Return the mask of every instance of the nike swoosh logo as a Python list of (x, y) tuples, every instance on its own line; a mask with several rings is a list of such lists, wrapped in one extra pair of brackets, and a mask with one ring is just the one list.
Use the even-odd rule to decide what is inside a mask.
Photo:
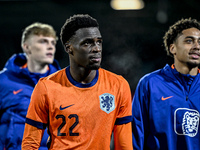
[(162, 95), (161, 101), (162, 99), (163, 101), (169, 99), (173, 97), (174, 96), (165, 97), (165, 99)]
[(64, 107), (63, 108), (61, 104), (60, 109), (61, 110), (63, 110), (70, 107), (74, 105), (74, 104)]
[(14, 89), (13, 94), (15, 95), (22, 91), (22, 89), (20, 89), (16, 91)]

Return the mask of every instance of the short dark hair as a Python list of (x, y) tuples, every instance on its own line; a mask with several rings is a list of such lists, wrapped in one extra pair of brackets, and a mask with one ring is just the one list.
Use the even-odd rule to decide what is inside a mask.
[(177, 38), (182, 32), (183, 30), (191, 28), (198, 28), (196, 29), (200, 30), (200, 23), (195, 19), (188, 18), (186, 19), (182, 19), (178, 21), (173, 25), (169, 27), (169, 29), (165, 34), (163, 38), (164, 39), (163, 43), (164, 41), (165, 50), (167, 51), (167, 55), (172, 56), (173, 58), (173, 53), (172, 55), (169, 49), (170, 47), (170, 46)]
[(99, 28), (99, 25), (96, 19), (93, 18), (87, 14), (77, 14), (72, 16), (68, 19), (66, 21), (61, 29), (60, 37), (61, 39), (62, 44), (65, 45), (65, 43), (69, 41), (72, 36), (76, 34), (75, 33), (78, 29), (82, 28), (95, 27)]

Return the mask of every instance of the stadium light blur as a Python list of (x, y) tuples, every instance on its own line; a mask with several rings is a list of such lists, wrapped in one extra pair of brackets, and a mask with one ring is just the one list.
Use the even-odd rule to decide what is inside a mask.
[(144, 4), (143, 0), (111, 0), (110, 4), (113, 9), (118, 10), (139, 10), (144, 8)]

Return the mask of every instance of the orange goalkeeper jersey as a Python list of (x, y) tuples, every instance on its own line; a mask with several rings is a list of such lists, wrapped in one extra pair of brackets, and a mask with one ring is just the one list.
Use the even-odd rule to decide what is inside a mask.
[[(69, 72), (69, 66), (47, 77), (41, 79), (36, 86), (33, 92), (31, 100), (27, 114), (26, 123), (40, 129), (48, 127), (48, 131), (50, 135), (50, 142), (49, 149), (52, 150), (72, 149), (81, 150), (91, 149), (106, 150), (110, 149), (110, 140), (114, 125), (119, 125), (128, 123), (132, 121), (131, 98), (131, 94), (129, 84), (123, 77), (105, 70), (101, 68), (97, 70), (96, 76), (92, 82), (87, 84), (82, 84), (74, 81)], [(25, 129), (24, 133), (30, 132)]]

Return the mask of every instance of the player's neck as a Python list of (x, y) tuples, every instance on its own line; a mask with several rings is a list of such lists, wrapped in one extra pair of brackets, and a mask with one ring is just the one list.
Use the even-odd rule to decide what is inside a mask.
[(47, 72), (48, 70), (48, 64), (42, 65), (35, 62), (32, 62), (28, 61), (27, 64), (28, 70), (33, 73), (39, 73), (43, 74)]
[(191, 68), (185, 65), (182, 65), (175, 63), (175, 69), (179, 72), (183, 74), (189, 74), (195, 76), (193, 75), (197, 75), (198, 71), (198, 67), (194, 67), (192, 68), (191, 66)]
[(89, 83), (95, 78), (96, 74), (96, 70), (87, 70), (83, 68), (80, 68), (76, 69), (70, 66), (70, 73), (74, 80), (80, 83), (84, 84)]

